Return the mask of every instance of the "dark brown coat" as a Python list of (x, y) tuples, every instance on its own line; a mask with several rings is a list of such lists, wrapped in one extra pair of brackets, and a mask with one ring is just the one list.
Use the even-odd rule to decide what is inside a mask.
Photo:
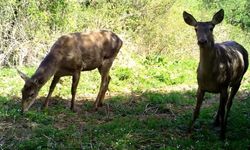
[(72, 92), (71, 108), (73, 111), (74, 107), (74, 102), (76, 91), (77, 86), (79, 81), (81, 71), (87, 71), (92, 70), (97, 68), (101, 75), (101, 81), (100, 90), (98, 94), (97, 98), (95, 102), (95, 108), (102, 105), (103, 100), (110, 80), (109, 71), (115, 58), (117, 55), (122, 45), (122, 41), (117, 35), (112, 32), (102, 30), (102, 31), (86, 33), (80, 33), (80, 32), (62, 36), (55, 42), (50, 51), (44, 59), (32, 77), (30, 78), (23, 73), (19, 71), (21, 77), (25, 80), (25, 84), (22, 90), (22, 110), (26, 112), (34, 102), (37, 95), (41, 87), (53, 76), (53, 78), (47, 98), (46, 98), (44, 106), (47, 107), (49, 100), (56, 85), (59, 80), (61, 76), (72, 76), (72, 83), (71, 94)]
[[(194, 17), (190, 14), (184, 11), (183, 14), (184, 21), (189, 25), (195, 27), (197, 38), (198, 44), (200, 48), (200, 60), (197, 72), (198, 89), (197, 92), (197, 102), (193, 117), (189, 130), (191, 131), (193, 127), (195, 120), (198, 118), (205, 92), (220, 93), (220, 104), (216, 118), (214, 123), (216, 126), (221, 125), (221, 138), (225, 139), (225, 134), (228, 115), (232, 104), (232, 101), (240, 86), (243, 77), (249, 65), (248, 60), (248, 53), (245, 48), (236, 42), (230, 41), (215, 44), (213, 36), (213, 30), (216, 24), (218, 24), (223, 20), (224, 16), (224, 12), (222, 9), (214, 15), (212, 21), (206, 22), (197, 22)], [(225, 113), (225, 107), (227, 108)]]

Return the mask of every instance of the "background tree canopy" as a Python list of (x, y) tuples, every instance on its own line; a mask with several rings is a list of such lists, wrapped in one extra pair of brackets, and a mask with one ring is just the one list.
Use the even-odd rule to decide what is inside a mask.
[(191, 12), (200, 19), (205, 19), (209, 20), (213, 13), (221, 8), (225, 8), (225, 21), (222, 26), (218, 27), (217, 32), (220, 40), (229, 39), (240, 39), (244, 45), (249, 38), (250, 22), (250, 2), (247, 0), (233, 1), (235, 0), (192, 0), (187, 3), (183, 0), (179, 1), (169, 0), (109, 0), (82, 0), (78, 1), (74, 0), (15, 0), (3, 1), (0, 2), (0, 28), (1, 32), (0, 39), (0, 66), (27, 65), (37, 65), (49, 50), (55, 40), (62, 35), (72, 32), (79, 32), (91, 30), (106, 29), (114, 31), (122, 37), (125, 42), (123, 49), (126, 57), (131, 57), (137, 53), (143, 54), (145, 57), (151, 54), (173, 55), (177, 57), (181, 57), (192, 54), (196, 55), (196, 51), (192, 52), (192, 49), (196, 49), (192, 31), (183, 23), (182, 16), (183, 9)]

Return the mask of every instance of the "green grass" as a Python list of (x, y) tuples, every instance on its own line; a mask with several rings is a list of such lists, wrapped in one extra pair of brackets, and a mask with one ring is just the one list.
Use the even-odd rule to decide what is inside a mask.
[[(99, 90), (100, 76), (97, 70), (82, 73), (77, 91), (76, 112), (70, 111), (69, 107), (71, 95), (71, 77), (64, 77), (58, 83), (51, 99), (49, 108), (45, 110), (40, 109), (48, 91), (50, 80), (40, 91), (36, 101), (26, 114), (21, 115), (21, 92), (24, 82), (18, 75), (16, 70), (12, 68), (0, 68), (0, 149), (116, 149), (120, 150), (155, 149), (165, 150), (186, 149), (204, 150), (209, 149), (233, 149), (241, 150), (250, 149), (250, 115), (249, 111), (250, 103), (249, 91), (250, 87), (250, 68), (244, 78), (239, 92), (233, 103), (228, 122), (227, 138), (224, 142), (219, 139), (219, 131), (211, 126), (218, 107), (218, 95), (206, 94), (199, 119), (195, 122), (195, 130), (191, 135), (186, 132), (189, 123), (192, 117), (192, 111), (195, 105), (196, 81), (196, 72), (199, 52), (194, 29), (184, 23), (182, 15), (184, 10), (193, 14), (198, 21), (206, 21), (211, 20), (212, 15), (223, 6), (225, 10), (225, 20), (214, 29), (215, 41), (218, 42), (230, 40), (234, 40), (242, 44), (246, 49), (250, 50), (249, 32), (233, 25), (229, 24), (230, 16), (238, 14), (230, 12), (232, 4), (228, 2), (211, 2), (209, 8), (204, 0), (190, 0), (187, 4), (186, 0), (163, 0), (155, 1), (151, 0), (135, 1), (109, 1), (101, 0), (91, 2), (89, 7), (83, 3), (73, 2), (65, 7), (63, 16), (59, 10), (64, 1), (58, 1), (58, 7), (49, 8), (46, 6), (57, 6), (46, 2), (42, 4), (33, 2), (34, 7), (28, 6), (29, 9), (21, 9), (17, 19), (18, 23), (13, 29), (12, 38), (2, 40), (7, 47), (3, 46), (3, 55), (8, 65), (25, 64), (38, 66), (37, 62), (42, 58), (57, 38), (64, 34), (88, 30), (105, 29), (113, 31), (119, 35), (124, 43), (110, 72), (112, 79), (109, 86), (110, 95), (105, 98), (105, 106), (93, 112), (93, 103)], [(12, 19), (12, 10), (16, 5), (12, 2), (6, 2), (7, 7), (3, 7), (2, 11), (10, 14), (3, 17), (3, 33), (9, 33), (8, 25)], [(23, 67), (19, 69), (31, 76), (35, 71), (36, 67)], [(49, 17), (56, 20), (61, 18), (61, 24), (50, 24)], [(60, 18), (54, 18), (51, 12), (46, 11), (42, 8), (55, 9), (54, 14)], [(29, 5), (20, 2), (20, 9)], [(23, 21), (25, 17), (33, 20)], [(244, 8), (241, 3), (239, 11)], [(41, 5), (41, 13), (39, 9)]]
[[(122, 67), (116, 67), (111, 70), (111, 76), (110, 89), (111, 95), (106, 97), (105, 106), (96, 111), (92, 110), (93, 102), (97, 93), (99, 84), (99, 76), (97, 71), (86, 72), (82, 74), (80, 83), (78, 89), (75, 113), (69, 110), (70, 96), (70, 86), (71, 81), (69, 77), (63, 79), (57, 87), (50, 103), (50, 107), (42, 111), (41, 106), (48, 91), (49, 81), (45, 86), (40, 93), (36, 102), (26, 114), (21, 115), (20, 110), (20, 91), (23, 85), (23, 81), (19, 77), (14, 69), (2, 69), (0, 77), (6, 80), (0, 80), (1, 84), (0, 111), (0, 148), (5, 149), (105, 149), (159, 149), (163, 150), (176, 149), (249, 149), (250, 145), (250, 116), (249, 112), (250, 100), (248, 93), (244, 90), (249, 90), (248, 73), (244, 79), (242, 87), (235, 100), (231, 111), (228, 123), (227, 138), (224, 142), (219, 139), (219, 132), (212, 127), (213, 119), (218, 107), (218, 97), (213, 94), (207, 94), (201, 112), (199, 119), (195, 122), (195, 130), (191, 135), (186, 132), (189, 123), (192, 117), (192, 111), (195, 105), (195, 87), (196, 82), (195, 75), (196, 61), (190, 60), (171, 61), (166, 58), (161, 58), (153, 59), (149, 58), (141, 63), (144, 68), (139, 67), (130, 69)], [(34, 68), (20, 68), (30, 75), (34, 72)], [(166, 80), (175, 74), (171, 81)]]
[[(7, 100), (1, 97), (1, 111), (6, 112), (1, 118), (2, 138), (1, 140), (4, 144), (0, 147), (8, 149), (12, 148), (17, 149), (65, 149), (70, 148), (77, 149), (81, 148), (88, 149), (225, 149), (245, 149), (249, 148), (250, 141), (249, 136), (250, 119), (248, 110), (250, 103), (249, 98), (241, 100), (236, 99), (231, 112), (228, 124), (227, 140), (223, 143), (218, 137), (218, 132), (212, 127), (213, 113), (216, 111), (217, 103), (212, 104), (202, 109), (200, 117), (197, 121), (195, 127), (196, 129), (190, 137), (186, 132), (187, 125), (191, 118), (193, 106), (195, 102), (189, 100), (194, 97), (190, 94), (191, 90), (186, 92), (162, 93), (144, 93), (137, 96), (131, 95), (114, 97), (106, 100), (107, 106), (100, 109), (95, 113), (87, 106), (93, 104), (91, 101), (79, 104), (80, 110), (76, 113), (72, 113), (65, 105), (66, 101), (58, 100), (57, 104), (51, 106), (47, 111), (39, 110), (39, 106), (35, 105), (28, 113), (22, 116), (19, 111), (19, 105), (13, 100)], [(173, 101), (170, 99), (181, 99), (183, 104)]]

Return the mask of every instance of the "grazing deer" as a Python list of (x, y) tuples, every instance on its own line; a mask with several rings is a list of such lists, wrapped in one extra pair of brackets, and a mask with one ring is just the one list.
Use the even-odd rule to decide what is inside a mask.
[(244, 74), (247, 70), (248, 66), (248, 52), (241, 45), (236, 42), (232, 41), (228, 41), (221, 43), (214, 43), (213, 32), (215, 25), (221, 23), (224, 17), (224, 13), (223, 8), (213, 16), (212, 21), (206, 22), (197, 22), (195, 18), (190, 14), (184, 11), (183, 14), (184, 21), (189, 25), (195, 27), (196, 34), (198, 43), (200, 50), (200, 58), (199, 65), (197, 71), (198, 88), (197, 93), (197, 103), (193, 114), (193, 118), (190, 125), (189, 129), (190, 133), (192, 131), (195, 120), (198, 118), (200, 109), (204, 96), (205, 92), (220, 93), (220, 102), (218, 111), (215, 120), (214, 125), (222, 127), (221, 128), (220, 138), (224, 139), (226, 130), (227, 120), (230, 109), (232, 105), (232, 101), (239, 88)]
[(50, 86), (49, 92), (46, 98), (44, 105), (45, 108), (48, 107), (49, 100), (55, 87), (59, 80), (63, 76), (72, 76), (72, 83), (71, 92), (72, 96), (71, 103), (71, 110), (74, 110), (74, 103), (76, 92), (77, 87), (80, 77), (81, 71), (89, 71), (97, 68), (101, 76), (101, 83), (98, 95), (94, 104), (95, 109), (101, 106), (111, 78), (109, 75), (109, 71), (115, 58), (117, 55), (122, 45), (122, 40), (115, 34), (111, 32), (102, 30), (98, 32), (82, 33), (74, 33), (67, 35), (61, 37), (55, 42), (50, 51), (47, 55), (43, 60), (38, 68), (34, 74), (30, 77), (18, 70), (20, 76), (24, 79), (25, 83), (22, 89), (22, 112), (28, 111), (28, 110), (35, 100), (41, 87), (53, 76), (53, 79)]

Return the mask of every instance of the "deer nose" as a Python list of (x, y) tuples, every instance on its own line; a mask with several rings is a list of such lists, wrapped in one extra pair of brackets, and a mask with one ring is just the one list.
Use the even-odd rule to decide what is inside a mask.
[(199, 45), (203, 45), (207, 43), (207, 40), (205, 39), (199, 39), (198, 42)]

